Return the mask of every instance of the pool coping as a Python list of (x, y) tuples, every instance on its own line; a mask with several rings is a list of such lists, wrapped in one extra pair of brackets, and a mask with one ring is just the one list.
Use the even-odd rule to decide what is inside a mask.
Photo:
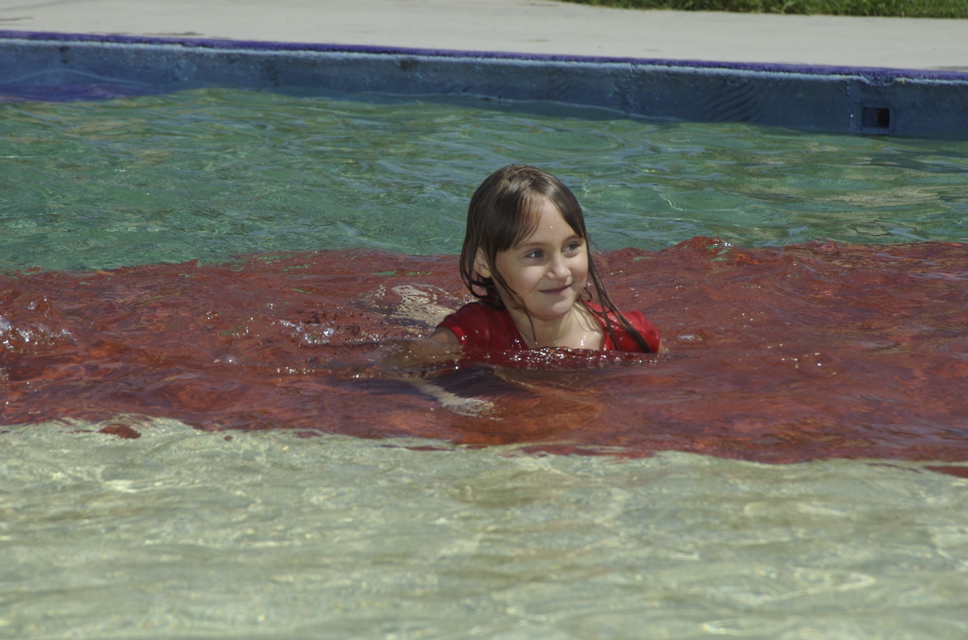
[(0, 30), (0, 55), (13, 62), (0, 71), (0, 94), (15, 95), (28, 89), (70, 84), (128, 83), (158, 93), (192, 85), (226, 85), (250, 88), (311, 88), (350, 93), (461, 96), (528, 102), (547, 102), (614, 110), (632, 116), (680, 121), (744, 122), (820, 132), (968, 140), (968, 72), (914, 69), (633, 58), (312, 43), (116, 35), (101, 35)]

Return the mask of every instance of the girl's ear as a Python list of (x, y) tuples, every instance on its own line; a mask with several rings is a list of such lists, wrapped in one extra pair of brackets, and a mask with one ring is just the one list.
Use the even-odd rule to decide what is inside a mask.
[(492, 274), (485, 256), (482, 250), (478, 248), (474, 262), (474, 271), (483, 278), (491, 278)]

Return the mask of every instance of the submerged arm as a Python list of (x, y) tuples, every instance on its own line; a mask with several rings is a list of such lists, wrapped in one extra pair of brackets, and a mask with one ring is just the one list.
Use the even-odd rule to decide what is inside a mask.
[(432, 377), (428, 377), (429, 369), (456, 362), (460, 358), (461, 350), (459, 339), (448, 329), (439, 329), (423, 340), (398, 342), (396, 350), (385, 359), (384, 364), (394, 372), (391, 377), (409, 384), (417, 390), (439, 402), (443, 407), (457, 414), (478, 417), (485, 417), (494, 410), (493, 402), (472, 397), (463, 397), (446, 390), (434, 382)]

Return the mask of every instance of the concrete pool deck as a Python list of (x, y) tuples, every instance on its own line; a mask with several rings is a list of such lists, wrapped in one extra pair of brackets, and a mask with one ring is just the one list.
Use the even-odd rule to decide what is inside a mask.
[(56, 88), (118, 82), (133, 91), (162, 91), (211, 84), (256, 88), (290, 87), (343, 92), (481, 97), (488, 99), (559, 103), (608, 109), (650, 118), (701, 121), (737, 121), (817, 131), (964, 139), (968, 133), (968, 21), (619, 10), (545, 0), (247, 0), (0, 0), (0, 95), (57, 100)]
[(422, 49), (568, 55), (577, 56), (931, 70), (968, 72), (968, 21), (623, 10), (589, 6), (551, 0), (325, 0), (138, 0), (1, 0), (0, 29), (42, 32), (377, 46)]

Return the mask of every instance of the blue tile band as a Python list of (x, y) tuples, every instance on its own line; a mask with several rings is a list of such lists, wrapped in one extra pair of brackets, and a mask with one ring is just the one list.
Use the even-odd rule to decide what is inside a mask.
[(491, 99), (550, 102), (609, 109), (634, 116), (687, 121), (736, 121), (821, 132), (874, 134), (947, 139), (968, 139), (968, 72), (588, 57), (358, 46), (0, 31), (0, 94), (8, 99), (58, 99), (162, 92), (195, 86), (224, 85), (251, 88), (303, 88), (325, 91), (433, 96), (474, 96)]

